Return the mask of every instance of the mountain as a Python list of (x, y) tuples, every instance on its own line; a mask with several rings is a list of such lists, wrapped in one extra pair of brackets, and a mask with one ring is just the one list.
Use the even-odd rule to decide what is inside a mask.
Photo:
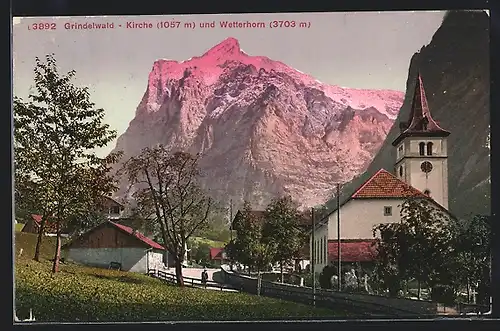
[[(490, 152), (486, 145), (489, 134), (490, 113), (489, 40), (489, 16), (484, 12), (454, 11), (448, 13), (429, 44), (421, 48), (411, 59), (404, 102), (395, 122), (382, 146), (365, 172), (343, 187), (341, 201), (368, 178), (381, 168), (393, 171), (396, 151), (391, 142), (400, 134), (399, 123), (408, 121), (417, 73), (421, 72), (430, 110), (434, 119), (438, 121), (440, 126), (451, 133), (448, 140), (449, 196), (449, 210), (460, 218), (472, 214), (490, 214)], [(336, 203), (334, 199), (327, 204), (333, 209)]]
[(271, 198), (284, 193), (290, 194), (305, 207), (324, 203), (331, 195), (332, 183), (348, 181), (365, 170), (381, 146), (395, 119), (403, 101), (403, 92), (387, 90), (367, 90), (343, 88), (325, 84), (280, 62), (261, 56), (251, 56), (242, 51), (236, 38), (228, 38), (201, 55), (182, 62), (164, 59), (155, 61), (149, 76), (147, 89), (126, 132), (118, 138), (115, 150), (122, 150), (126, 158), (138, 154), (142, 148), (160, 143), (173, 149), (180, 149), (201, 154), (200, 166), (203, 172), (203, 184), (219, 200), (227, 203), (231, 197), (239, 205), (246, 198), (257, 208), (262, 208)]

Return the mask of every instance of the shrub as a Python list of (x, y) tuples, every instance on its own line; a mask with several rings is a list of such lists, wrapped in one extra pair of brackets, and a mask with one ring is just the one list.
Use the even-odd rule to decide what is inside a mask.
[(432, 289), (431, 296), (431, 300), (434, 301), (438, 302), (443, 304), (450, 305), (454, 304), (456, 300), (456, 297), (454, 289), (450, 286), (446, 285), (437, 285)]

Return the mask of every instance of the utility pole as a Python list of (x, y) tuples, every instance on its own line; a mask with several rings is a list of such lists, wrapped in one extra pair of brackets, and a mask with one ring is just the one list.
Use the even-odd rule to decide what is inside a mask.
[(337, 228), (338, 254), (338, 291), (341, 291), (341, 279), (342, 275), (341, 268), (341, 239), (340, 230), (341, 232), (340, 217), (340, 185), (341, 184), (337, 183)]
[[(230, 242), (232, 245), (233, 241), (233, 227), (232, 229), (233, 221), (233, 216), (232, 203), (232, 199), (230, 199)], [(231, 257), (230, 260), (230, 270), (233, 271), (233, 262)]]
[(313, 302), (313, 306), (315, 306), (316, 287), (315, 276), (315, 261), (316, 257), (315, 250), (315, 222), (314, 211), (314, 207), (312, 207), (311, 210), (312, 227), (311, 246), (311, 268), (312, 282)]

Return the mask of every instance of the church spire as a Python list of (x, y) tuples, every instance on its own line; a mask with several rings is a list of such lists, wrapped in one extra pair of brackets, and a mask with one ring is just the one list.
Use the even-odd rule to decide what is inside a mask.
[(394, 140), (393, 145), (397, 145), (401, 140), (408, 136), (445, 137), (449, 135), (450, 133), (439, 126), (433, 118), (429, 109), (421, 75), (419, 71), (417, 74), (414, 90), (413, 98), (411, 106), (409, 120), (405, 122), (400, 123), (401, 134)]

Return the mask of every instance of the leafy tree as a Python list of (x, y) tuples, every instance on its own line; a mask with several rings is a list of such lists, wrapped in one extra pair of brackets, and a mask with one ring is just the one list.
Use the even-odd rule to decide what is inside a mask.
[(402, 282), (405, 277), (404, 273), (405, 269), (404, 265), (405, 261), (405, 252), (401, 249), (405, 247), (405, 242), (406, 236), (399, 231), (399, 224), (381, 224), (374, 228), (374, 232), (379, 231), (380, 233), (380, 238), (376, 246), (378, 252), (373, 276), (375, 283), (380, 286), (380, 290), (388, 289), (390, 297), (396, 297), (402, 286)]
[[(489, 284), (491, 240), (491, 217), (483, 215), (475, 215), (467, 219), (454, 220), (449, 223), (449, 230), (451, 234), (451, 244), (452, 250), (449, 256), (447, 269), (454, 271), (450, 275), (459, 289), (467, 289), (467, 301), (470, 302), (470, 291), (477, 286), (485, 292), (489, 288)], [(480, 301), (487, 302), (487, 296), (483, 292)]]
[(301, 215), (298, 210), (298, 205), (294, 202), (290, 196), (286, 196), (277, 199), (273, 199), (267, 207), (265, 215), (265, 222), (263, 228), (263, 236), (269, 245), (274, 246), (273, 250), (275, 253), (271, 261), (279, 263), (280, 267), (281, 282), (284, 282), (283, 268), (286, 263), (298, 256), (300, 250), (303, 246), (302, 232), (300, 228)]
[(212, 215), (217, 214), (217, 207), (212, 199), (208, 197), (199, 185), (200, 172), (198, 166), (198, 156), (193, 156), (187, 153), (179, 152), (172, 153), (163, 146), (159, 146), (152, 148), (145, 148), (140, 155), (130, 158), (124, 165), (120, 172), (126, 175), (129, 181), (130, 190), (135, 191), (132, 195), (137, 205), (136, 212), (141, 215), (144, 220), (152, 222), (156, 232), (161, 234), (165, 248), (174, 260), (175, 264), (177, 282), (179, 286), (184, 286), (182, 271), (182, 265), (185, 256), (188, 238), (209, 226)]
[(226, 246), (227, 253), (231, 259), (239, 262), (257, 271), (258, 275), (258, 280), (257, 293), (260, 294), (261, 275), (261, 271), (265, 270), (273, 260), (276, 253), (276, 246), (269, 241), (264, 235), (263, 230), (263, 220), (257, 218), (252, 211), (249, 203), (245, 200), (243, 208), (240, 212), (240, 217), (236, 220), (233, 227), (236, 232), (236, 236), (230, 244)]
[(197, 263), (201, 265), (206, 267), (206, 266), (210, 265), (211, 262), (209, 257), (210, 253), (210, 245), (207, 243), (202, 242), (200, 243), (194, 243), (191, 247), (191, 259), (192, 259)]
[[(105, 146), (116, 137), (116, 132), (109, 129), (108, 125), (103, 123), (104, 109), (96, 109), (90, 98), (88, 88), (75, 86), (72, 82), (76, 71), (71, 71), (64, 75), (59, 74), (54, 55), (47, 55), (45, 63), (36, 57), (36, 66), (34, 70), (35, 92), (30, 94), (27, 101), (14, 97), (14, 143), (15, 155), (16, 203), (38, 209), (42, 217), (34, 259), (39, 261), (39, 252), (46, 221), (49, 217), (56, 222), (57, 234), (57, 246), (52, 270), (57, 273), (59, 265), (61, 242), (60, 233), (61, 227), (70, 217), (83, 214), (89, 206), (95, 205), (97, 197), (107, 194), (116, 189), (114, 178), (108, 174), (109, 165), (117, 161), (119, 154), (112, 154), (104, 158), (98, 158), (94, 152), (95, 148)], [(25, 202), (31, 198), (31, 203)]]
[(378, 261), (375, 269), (378, 277), (393, 296), (401, 289), (402, 283), (413, 278), (418, 282), (418, 297), (421, 298), (421, 284), (435, 285), (440, 271), (446, 259), (448, 249), (449, 237), (446, 226), (449, 221), (448, 214), (442, 209), (436, 206), (434, 202), (427, 198), (408, 194), (401, 204), (401, 223), (381, 224), (375, 227), (375, 232), (379, 231), (381, 236), (378, 246)]

